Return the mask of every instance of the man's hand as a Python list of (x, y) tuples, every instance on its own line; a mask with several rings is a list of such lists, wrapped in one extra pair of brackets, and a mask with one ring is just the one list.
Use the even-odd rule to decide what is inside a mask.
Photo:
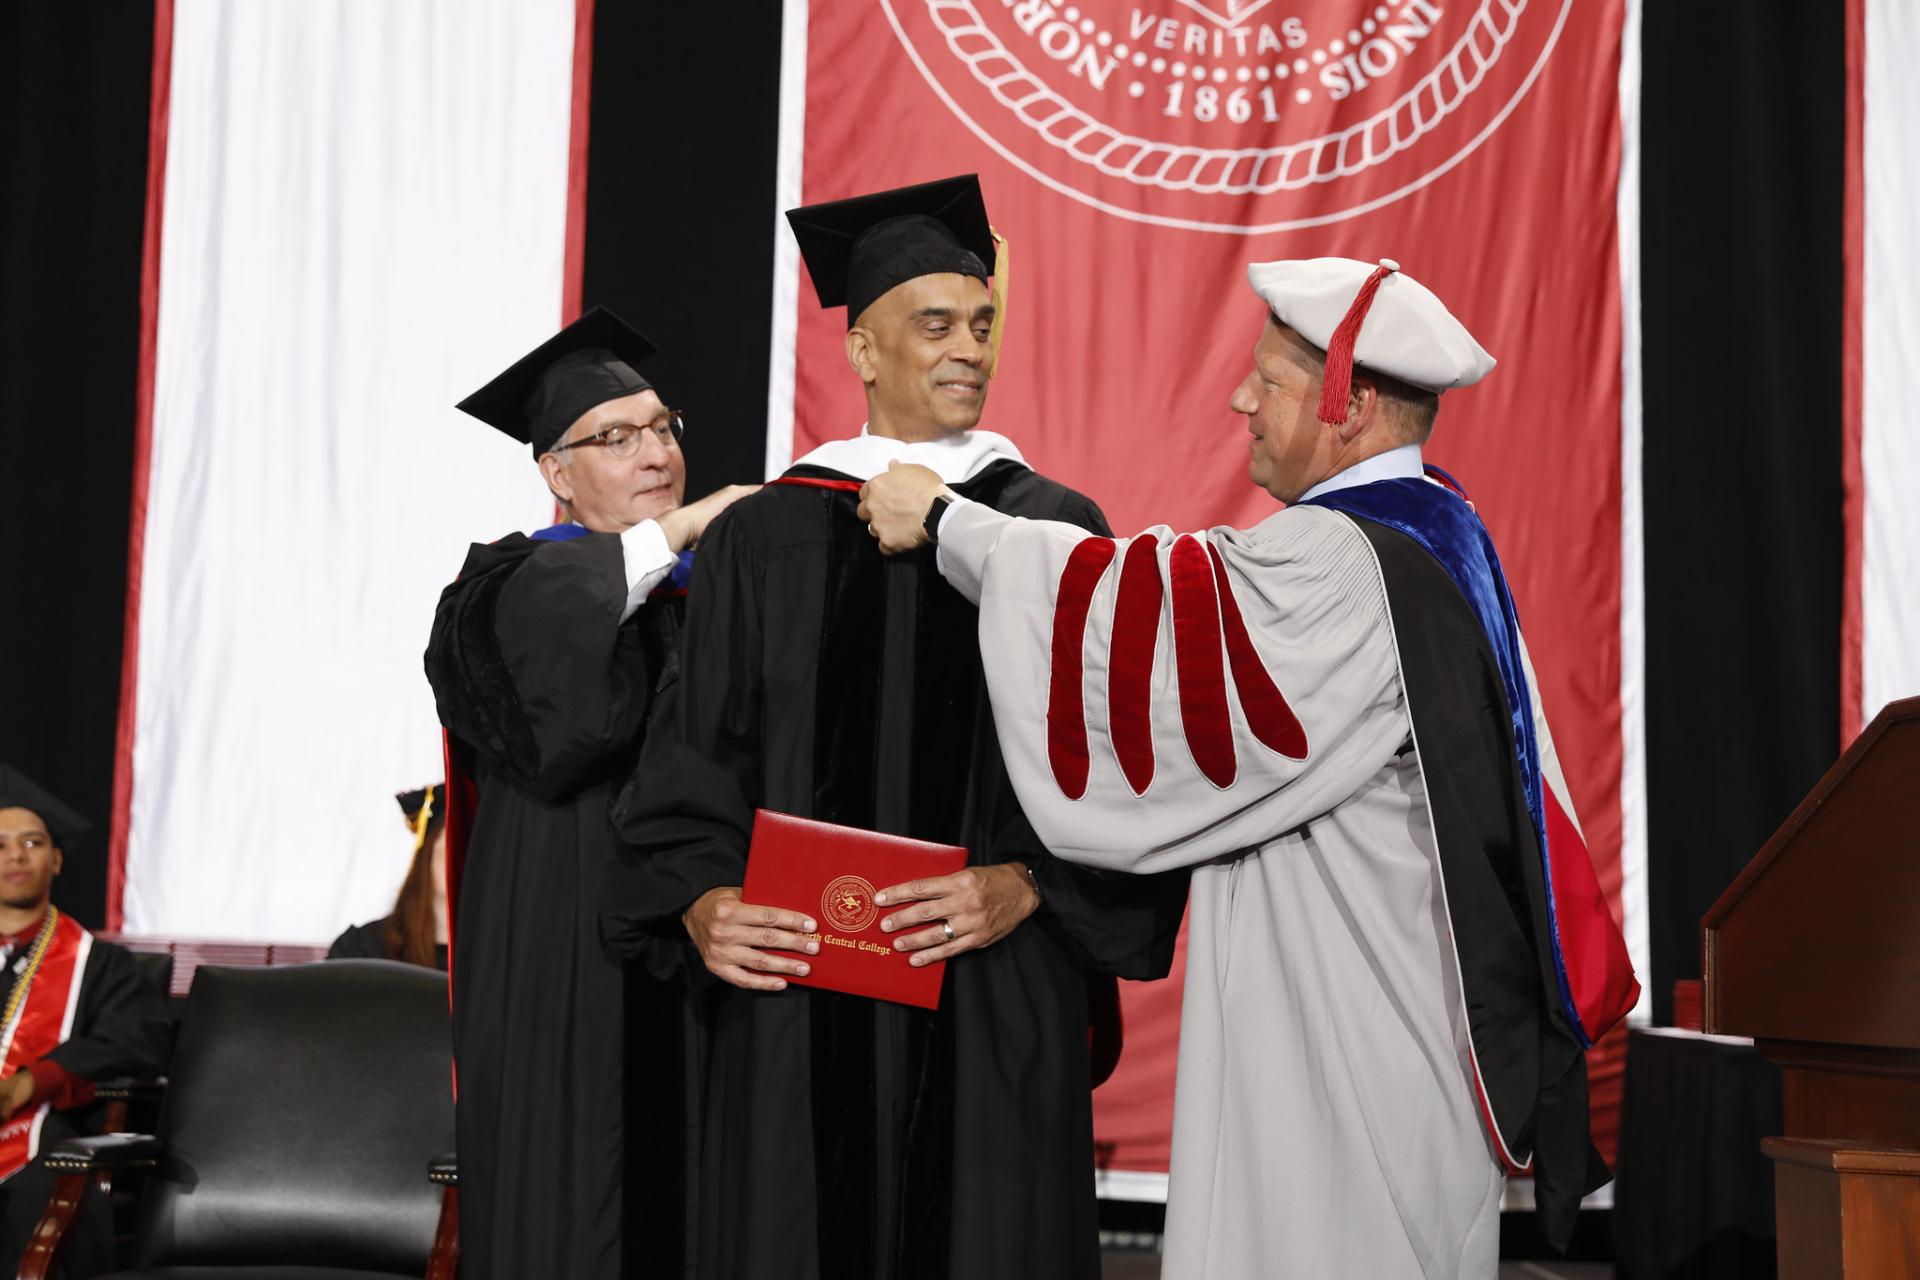
[(739, 887), (720, 887), (703, 894), (682, 915), (683, 924), (710, 972), (728, 983), (749, 990), (780, 991), (789, 984), (777, 974), (807, 975), (811, 967), (803, 960), (769, 953), (769, 949), (817, 954), (819, 943), (803, 935), (815, 932), (816, 922), (800, 913), (742, 902)]
[(31, 1101), (35, 1081), (28, 1071), (20, 1070), (0, 1083), (0, 1122), (10, 1119)]
[(871, 479), (860, 491), (859, 517), (867, 521), (883, 552), (889, 555), (899, 554), (923, 545), (929, 541), (923, 524), (935, 498), (952, 492), (934, 471), (919, 465), (896, 461), (890, 463), (888, 471)]
[(657, 519), (671, 551), (678, 552), (696, 545), (713, 518), (737, 501), (758, 491), (761, 485), (733, 485), (722, 488), (697, 501), (677, 508)]
[(912, 952), (910, 964), (919, 966), (987, 946), (1001, 940), (1038, 908), (1039, 902), (1024, 864), (1008, 863), (967, 868), (953, 875), (917, 880), (884, 889), (875, 894), (876, 903), (883, 906), (913, 903), (881, 920), (882, 930), (889, 933), (933, 921), (942, 921), (953, 930), (951, 940), (940, 924), (899, 938), (893, 943), (897, 950)]

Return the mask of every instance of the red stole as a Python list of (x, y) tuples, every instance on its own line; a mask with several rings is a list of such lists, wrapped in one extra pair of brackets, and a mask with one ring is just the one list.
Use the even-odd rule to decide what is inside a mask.
[[(26, 953), (26, 966), (14, 984), (14, 998), (9, 1001), (4, 1026), (0, 1026), (1, 1078), (8, 1077), (51, 1052), (71, 1034), (92, 937), (84, 927), (49, 904), (47, 920)], [(25, 1106), (0, 1127), (0, 1183), (10, 1178), (37, 1156), (41, 1131), (50, 1103)]]

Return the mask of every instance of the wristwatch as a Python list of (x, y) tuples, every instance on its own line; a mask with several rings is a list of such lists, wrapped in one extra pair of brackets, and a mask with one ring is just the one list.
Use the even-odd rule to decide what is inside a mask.
[(948, 494), (942, 493), (934, 498), (923, 521), (923, 527), (930, 544), (938, 544), (939, 528), (946, 512), (953, 504), (953, 500)]

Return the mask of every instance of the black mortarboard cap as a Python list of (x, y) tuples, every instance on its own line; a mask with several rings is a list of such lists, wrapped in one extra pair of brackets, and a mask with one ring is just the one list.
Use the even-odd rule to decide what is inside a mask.
[(446, 817), (445, 790), (441, 784), (435, 783), (423, 788), (397, 793), (395, 797), (410, 830), (414, 833), (416, 851), (421, 847), (429, 836), (443, 825)]
[(605, 402), (648, 389), (653, 385), (636, 370), (657, 349), (651, 341), (604, 307), (594, 307), (456, 406), (517, 440), (531, 444), (535, 458), (547, 452), (581, 415)]
[(847, 306), (849, 327), (880, 296), (905, 281), (927, 274), (957, 273), (988, 281), (995, 256), (994, 241), (977, 175), (968, 175), (787, 211), (787, 216), (823, 307)]
[(437, 783), (429, 787), (411, 790), (396, 794), (395, 799), (408, 823), (412, 824), (417, 818), (430, 790), (435, 792), (437, 802), (439, 787)]
[(56, 845), (63, 845), (90, 832), (93, 826), (78, 813), (12, 766), (0, 763), (0, 809), (16, 807), (31, 810), (45, 823)]

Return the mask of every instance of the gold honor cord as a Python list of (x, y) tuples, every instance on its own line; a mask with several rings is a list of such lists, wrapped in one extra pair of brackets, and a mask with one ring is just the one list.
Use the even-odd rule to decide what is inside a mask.
[(987, 378), (992, 379), (997, 372), (1007, 314), (1007, 300), (1010, 264), (1010, 252), (1007, 240), (997, 230), (989, 227), (995, 247), (995, 259), (989, 297), (996, 310), (990, 327)]
[(6, 1030), (10, 1048), (11, 1034), (15, 1019), (51, 943), (59, 915), (57, 908), (49, 904), (45, 919), (29, 953), (27, 964), (15, 981), (4, 1011), (4, 1016), (0, 1016), (0, 1027)]
[(415, 838), (414, 849), (416, 853), (421, 849), (425, 842), (426, 833), (433, 811), (435, 788), (431, 785), (425, 789), (425, 796), (414, 821), (414, 834)]

